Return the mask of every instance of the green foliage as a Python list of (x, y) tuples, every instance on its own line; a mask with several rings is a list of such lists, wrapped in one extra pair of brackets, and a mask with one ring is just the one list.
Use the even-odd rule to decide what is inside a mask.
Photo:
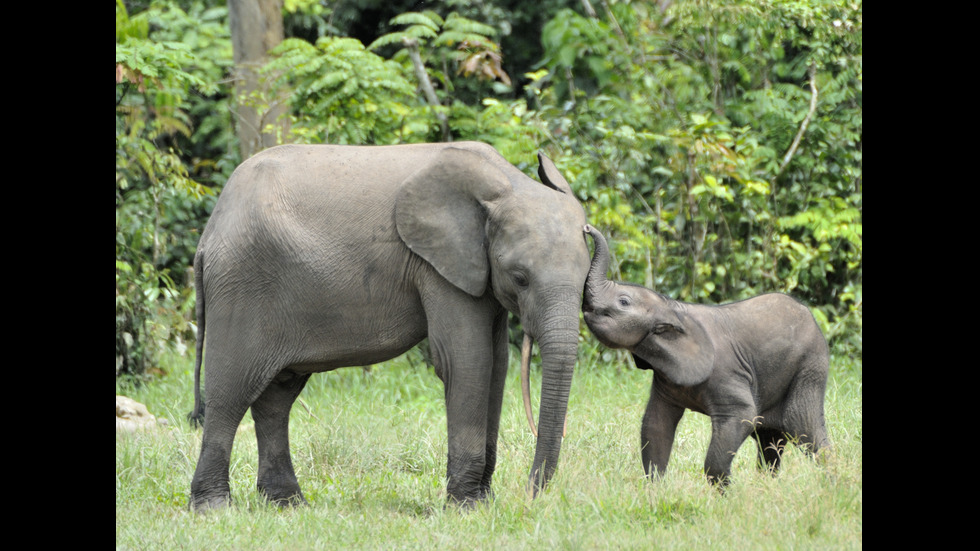
[[(442, 103), (449, 103), (460, 98), (453, 96), (463, 91), (462, 103), (469, 104), (474, 102), (473, 93), (479, 95), (482, 89), (480, 81), (491, 83), (493, 90), (497, 93), (510, 91), (511, 79), (503, 69), (500, 47), (491, 37), (498, 32), (495, 28), (452, 12), (444, 19), (435, 12), (430, 10), (423, 12), (409, 12), (394, 17), (389, 24), (404, 26), (404, 29), (383, 35), (369, 45), (368, 49), (377, 50), (393, 46), (397, 47), (393, 58), (405, 61), (409, 46), (417, 44), (427, 71), (432, 74), (441, 85)], [(465, 90), (458, 90), (447, 68), (451, 65), (456, 67), (455, 74), (473, 78), (463, 78)]]
[(600, 20), (585, 17), (569, 9), (562, 9), (543, 27), (541, 40), (545, 50), (544, 62), (551, 72), (567, 78), (557, 80), (555, 84), (560, 98), (569, 99), (573, 96), (576, 88), (593, 92), (611, 84), (617, 76), (615, 70), (617, 58), (621, 51), (616, 46), (614, 34), (609, 24)]
[[(381, 144), (432, 141), (447, 139), (486, 141), (533, 178), (539, 149), (554, 159), (585, 205), (590, 221), (611, 239), (614, 277), (644, 284), (681, 300), (718, 303), (775, 290), (790, 293), (808, 303), (834, 347), (860, 356), (862, 319), (862, 3), (848, 0), (689, 0), (672, 2), (664, 12), (657, 3), (624, 1), (593, 2), (597, 17), (582, 15), (580, 1), (550, 0), (516, 8), (504, 3), (444, 0), (427, 3), (428, 10), (390, 15), (391, 4), (294, 1), (285, 4), (284, 17), (305, 34), (284, 40), (263, 72), (288, 93), (291, 123), (283, 142)], [(154, 351), (190, 338), (179, 321), (189, 316), (187, 268), (216, 192), (239, 161), (226, 80), (233, 62), (225, 8), (198, 1), (157, 0), (133, 16), (117, 1), (117, 347), (163, 327), (177, 328)], [(431, 105), (423, 95), (408, 44), (414, 43), (423, 73), (433, 82), (436, 101)], [(355, 29), (381, 29), (365, 41), (341, 34)], [(540, 57), (506, 71), (507, 64), (540, 50)], [(385, 14), (382, 21), (366, 21), (370, 13)]]
[(182, 159), (181, 143), (202, 138), (193, 128), (200, 99), (216, 93), (221, 66), (205, 55), (214, 50), (228, 50), (228, 32), (221, 23), (224, 10), (207, 10), (195, 3), (193, 16), (165, 2), (155, 2), (145, 11), (131, 17), (122, 2), (116, 3), (116, 373), (141, 378), (165, 349), (185, 350), (187, 341), (193, 339), (193, 329), (188, 320), (194, 297), (185, 273), (191, 263), (197, 239), (196, 235), (214, 192), (191, 177), (199, 169)]
[(393, 25), (402, 25), (407, 26), (404, 30), (383, 35), (369, 45), (368, 50), (374, 50), (392, 44), (401, 46), (405, 40), (420, 40), (438, 38), (440, 29), (445, 22), (439, 15), (431, 11), (421, 13), (409, 12), (396, 16), (389, 22)]
[[(542, 122), (535, 121), (524, 100), (506, 101), (488, 97), (472, 105), (456, 97), (458, 82), (444, 68), (454, 65), (464, 81), (496, 81), (497, 85), (511, 82), (500, 66), (499, 46), (489, 37), (495, 32), (494, 28), (450, 12), (445, 19), (433, 11), (403, 13), (389, 22), (404, 29), (380, 36), (366, 48), (355, 38), (322, 37), (313, 45), (302, 39), (287, 39), (271, 53), (275, 56), (263, 70), (290, 91), (293, 117), (290, 140), (308, 143), (343, 143), (378, 144), (437, 141), (441, 138), (436, 114), (446, 114), (452, 136), (456, 139), (476, 139), (492, 143), (513, 161), (530, 166), (538, 143), (542, 141)], [(424, 102), (417, 91), (417, 77), (407, 51), (409, 42), (419, 49), (424, 71), (436, 79), (440, 104), (433, 109), (423, 109)], [(392, 59), (386, 59), (371, 52), (385, 49), (393, 51)]]
[(559, 164), (587, 204), (591, 220), (612, 239), (615, 276), (647, 285), (686, 301), (725, 302), (769, 291), (788, 292), (809, 303), (831, 342), (860, 352), (861, 312), (861, 3), (812, 1), (780, 2), (731, 0), (724, 2), (677, 1), (664, 13), (644, 3), (615, 3), (601, 20), (563, 11), (545, 26), (542, 36), (549, 73), (534, 90), (543, 121), (548, 120), (553, 141), (565, 154)]
[(430, 122), (412, 112), (415, 90), (402, 65), (370, 53), (358, 40), (348, 38), (322, 37), (314, 46), (301, 39), (287, 39), (271, 52), (274, 57), (263, 70), (265, 74), (277, 77), (280, 84), (290, 90), (293, 116), (291, 127), (293, 141), (305, 143), (374, 144), (423, 141), (430, 135)]

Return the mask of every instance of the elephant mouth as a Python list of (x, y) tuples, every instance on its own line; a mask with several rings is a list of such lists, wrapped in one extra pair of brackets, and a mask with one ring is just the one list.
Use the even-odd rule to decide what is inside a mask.
[(611, 328), (607, 326), (612, 322), (611, 317), (607, 315), (590, 308), (589, 310), (583, 309), (583, 317), (587, 325), (592, 332), (597, 333), (597, 337), (602, 338), (602, 334), (608, 332)]
[(615, 349), (625, 349), (632, 350), (642, 340), (642, 336), (634, 342), (625, 342), (623, 333), (619, 329), (616, 321), (610, 315), (594, 311), (589, 311), (583, 312), (584, 319), (589, 329), (599, 342), (608, 348)]
[(606, 326), (610, 320), (609, 316), (604, 316), (592, 310), (587, 311), (583, 311), (583, 317), (590, 331), (595, 335), (597, 339), (605, 345), (610, 347), (610, 344), (606, 336), (609, 332), (609, 327)]

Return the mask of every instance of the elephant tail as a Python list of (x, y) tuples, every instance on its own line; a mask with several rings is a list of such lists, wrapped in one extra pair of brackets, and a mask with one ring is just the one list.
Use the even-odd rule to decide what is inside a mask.
[(205, 305), (203, 271), (204, 264), (200, 246), (194, 258), (194, 273), (196, 304), (196, 322), (198, 328), (195, 349), (194, 390), (194, 407), (187, 417), (189, 422), (194, 428), (203, 424), (205, 406), (201, 395), (200, 382), (200, 377), (203, 355), (203, 349), (205, 337)]

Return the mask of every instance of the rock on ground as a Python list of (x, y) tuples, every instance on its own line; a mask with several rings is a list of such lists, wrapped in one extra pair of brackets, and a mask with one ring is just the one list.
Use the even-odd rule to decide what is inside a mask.
[(158, 422), (155, 416), (149, 413), (145, 405), (125, 396), (120, 395), (116, 395), (116, 430), (126, 432), (135, 432), (141, 430), (151, 429), (159, 425), (166, 425), (164, 418)]

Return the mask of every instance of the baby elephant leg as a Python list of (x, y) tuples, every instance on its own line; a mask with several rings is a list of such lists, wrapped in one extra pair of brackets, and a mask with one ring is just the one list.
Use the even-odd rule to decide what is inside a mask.
[(816, 367), (801, 369), (801, 373), (796, 378), (788, 393), (784, 406), (783, 429), (807, 454), (816, 454), (822, 450), (828, 450), (831, 446), (825, 425), (824, 406), (824, 398), (826, 383), (826, 367), (821, 368), (819, 362)]
[(759, 467), (765, 469), (771, 474), (775, 475), (779, 468), (782, 454), (787, 440), (781, 429), (767, 428), (758, 427), (751, 435), (756, 441), (758, 452), (758, 461)]
[(643, 418), (641, 428), (641, 458), (646, 476), (663, 475), (666, 469), (671, 453), (677, 425), (684, 412), (684, 408), (672, 405), (652, 391)]
[(731, 464), (737, 451), (746, 438), (754, 431), (756, 421), (753, 408), (745, 407), (733, 412), (711, 415), (712, 433), (704, 466), (704, 470), (707, 480), (713, 484), (719, 484), (722, 489), (730, 483), (731, 469)]

